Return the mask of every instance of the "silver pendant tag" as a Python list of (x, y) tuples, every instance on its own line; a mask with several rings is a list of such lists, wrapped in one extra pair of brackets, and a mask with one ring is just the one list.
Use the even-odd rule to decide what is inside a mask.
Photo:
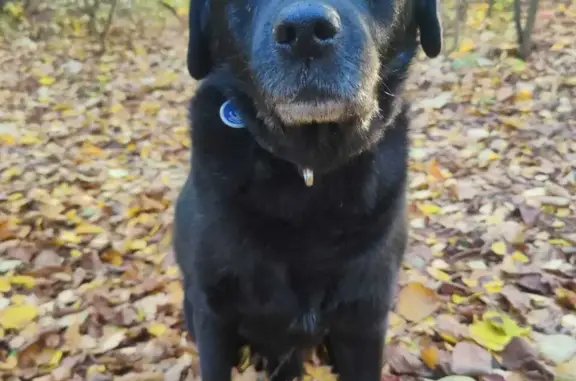
[(302, 176), (306, 185), (306, 186), (310, 187), (313, 186), (314, 180), (314, 174), (312, 170), (308, 168), (304, 168), (302, 171)]

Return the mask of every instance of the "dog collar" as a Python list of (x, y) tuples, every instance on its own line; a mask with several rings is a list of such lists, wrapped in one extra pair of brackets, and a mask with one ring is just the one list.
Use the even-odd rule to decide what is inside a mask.
[[(244, 122), (237, 109), (231, 101), (227, 99), (221, 106), (219, 111), (219, 115), (223, 123), (228, 126), (232, 128), (244, 128), (245, 126)], [(307, 187), (311, 187), (314, 182), (314, 174), (312, 170), (308, 168), (304, 168), (299, 171)]]

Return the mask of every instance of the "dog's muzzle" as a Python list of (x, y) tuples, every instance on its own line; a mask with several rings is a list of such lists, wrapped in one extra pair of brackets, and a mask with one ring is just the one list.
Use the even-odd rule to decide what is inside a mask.
[(352, 9), (342, 8), (344, 3), (328, 2), (308, 0), (308, 1), (282, 2), (283, 7), (277, 7), (278, 2), (270, 2), (267, 9), (257, 21), (251, 63), (251, 68), (269, 107), (284, 124), (292, 126), (316, 123), (326, 123), (339, 122), (354, 116), (355, 111), (366, 112), (359, 105), (370, 104), (371, 93), (377, 80), (378, 60), (376, 49), (370, 42), (368, 28), (357, 12)]

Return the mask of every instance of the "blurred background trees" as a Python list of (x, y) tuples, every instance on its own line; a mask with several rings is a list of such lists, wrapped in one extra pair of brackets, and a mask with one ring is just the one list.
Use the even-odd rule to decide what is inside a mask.
[[(58, 0), (54, 1), (42, 0), (0, 0), (1, 18), (1, 30), (4, 35), (16, 29), (28, 28), (35, 39), (48, 35), (67, 31), (74, 34), (89, 34), (98, 40), (104, 50), (107, 36), (116, 23), (124, 28), (135, 28), (144, 33), (144, 25), (172, 18), (185, 25), (187, 0)], [(533, 46), (531, 37), (536, 21), (536, 16), (541, 0), (449, 0), (441, 1), (447, 44), (446, 54), (459, 49), (464, 34), (496, 29), (500, 31), (513, 28), (515, 35), (516, 48), (514, 53), (520, 58), (527, 59)], [(150, 17), (162, 13), (167, 17)], [(466, 26), (472, 26), (471, 31)]]

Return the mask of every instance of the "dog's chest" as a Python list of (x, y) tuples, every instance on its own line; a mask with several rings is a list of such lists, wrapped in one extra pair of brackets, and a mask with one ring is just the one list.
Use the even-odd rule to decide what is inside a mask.
[(236, 301), (236, 305), (240, 315), (240, 334), (251, 341), (258, 342), (268, 342), (272, 339), (282, 342), (301, 345), (310, 345), (323, 335), (328, 324), (330, 295), (329, 290), (332, 284), (332, 274), (310, 268), (291, 268), (270, 264), (259, 269), (258, 275), (250, 277), (244, 276), (240, 283), (240, 292)]

